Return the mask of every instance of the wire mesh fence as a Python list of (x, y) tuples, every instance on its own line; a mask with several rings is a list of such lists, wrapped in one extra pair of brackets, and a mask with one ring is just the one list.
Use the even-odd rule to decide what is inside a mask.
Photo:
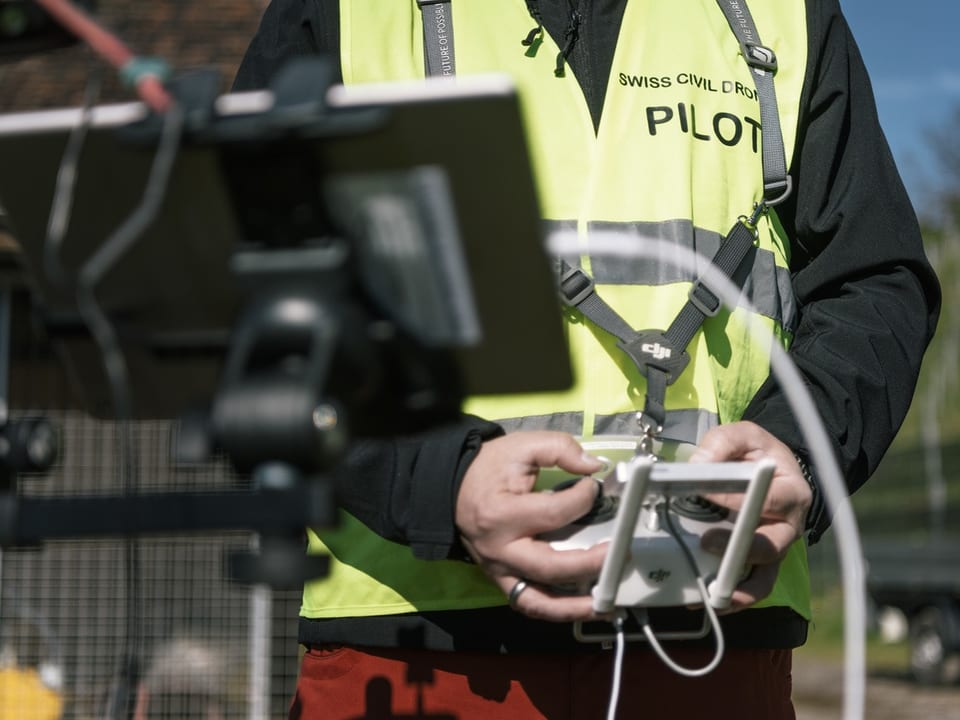
[[(0, 572), (0, 719), (63, 718), (86, 720), (130, 717), (176, 719), (219, 717), (252, 719), (285, 716), (297, 671), (296, 617), (299, 604), (299, 591), (276, 591), (232, 582), (228, 573), (228, 554), (250, 550), (255, 538), (247, 531), (59, 540), (3, 550)], [(119, 427), (78, 413), (45, 413), (60, 428), (61, 452), (55, 467), (41, 476), (21, 475), (17, 483), (20, 498), (115, 494), (130, 487), (121, 470)], [(235, 475), (224, 460), (181, 469), (171, 461), (172, 422), (135, 422), (136, 492), (205, 492), (242, 487), (246, 480)]]

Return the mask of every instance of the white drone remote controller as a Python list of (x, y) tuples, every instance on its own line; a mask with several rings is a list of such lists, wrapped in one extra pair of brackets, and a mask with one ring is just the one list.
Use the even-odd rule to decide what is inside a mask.
[[(611, 544), (598, 581), (592, 590), (594, 610), (606, 613), (618, 607), (689, 606), (705, 602), (696, 577), (704, 579), (710, 605), (717, 609), (729, 606), (734, 589), (744, 576), (746, 557), (776, 465), (772, 460), (754, 462), (694, 463), (662, 461), (648, 455), (638, 455), (618, 463), (602, 482), (602, 494), (592, 512), (574, 524), (542, 536), (556, 549), (584, 549), (608, 540)], [(716, 528), (732, 533), (722, 556), (702, 550), (700, 540), (705, 531)], [(714, 493), (744, 493), (740, 510), (732, 512), (707, 501), (701, 496)]]

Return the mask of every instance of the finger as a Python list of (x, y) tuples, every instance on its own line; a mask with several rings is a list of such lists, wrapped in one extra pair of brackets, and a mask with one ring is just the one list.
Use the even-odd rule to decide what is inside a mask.
[(505, 548), (500, 560), (512, 573), (549, 586), (561, 586), (595, 581), (599, 575), (607, 553), (608, 543), (602, 543), (586, 549), (556, 550), (546, 542), (529, 538), (513, 541)]
[(523, 530), (524, 534), (535, 535), (565, 527), (581, 517), (591, 509), (600, 491), (598, 483), (590, 478), (585, 478), (566, 489), (554, 492), (537, 492), (518, 495), (505, 504), (503, 518), (505, 522)]
[[(795, 510), (799, 502), (799, 498), (794, 494), (784, 491), (782, 480), (775, 480), (766, 496), (760, 518), (768, 520), (782, 520)], [(743, 504), (745, 496), (743, 492), (730, 492), (728, 493), (708, 493), (703, 496), (707, 500), (730, 510), (739, 511)]]
[(587, 475), (603, 468), (603, 462), (597, 458), (585, 452), (575, 438), (567, 433), (553, 432), (543, 432), (539, 433), (531, 433), (526, 437), (535, 441), (525, 443), (526, 457), (535, 467), (559, 467), (571, 473)]
[(752, 460), (768, 453), (771, 449), (772, 437), (752, 422), (736, 422), (714, 427), (704, 435), (690, 459), (690, 462), (720, 462), (734, 460)]
[[(765, 565), (779, 562), (785, 556), (793, 542), (799, 537), (791, 524), (780, 522), (762, 525), (758, 527), (753, 536), (747, 553), (745, 562), (752, 565)], [(711, 528), (706, 531), (701, 538), (701, 547), (708, 552), (718, 555), (724, 555), (731, 533), (729, 529)]]
[[(539, 585), (529, 582), (521, 593), (515, 596), (512, 606), (515, 610), (535, 619), (557, 622), (568, 622), (592, 620), (598, 618), (592, 606), (593, 599), (589, 594), (572, 596), (559, 595)], [(511, 578), (510, 588), (504, 591), (509, 595), (517, 580)]]
[(690, 462), (719, 462), (743, 458), (745, 454), (755, 447), (749, 436), (751, 435), (740, 422), (714, 427), (704, 435), (690, 459)]
[(794, 526), (786, 522), (774, 522), (776, 523), (763, 524), (757, 529), (748, 556), (748, 562), (756, 564), (767, 564), (776, 563), (783, 559), (795, 541), (799, 539), (801, 535)]
[(747, 579), (739, 584), (731, 597), (730, 606), (724, 610), (722, 614), (740, 611), (755, 604), (767, 596), (772, 591), (779, 572), (779, 563), (770, 565), (755, 566)]

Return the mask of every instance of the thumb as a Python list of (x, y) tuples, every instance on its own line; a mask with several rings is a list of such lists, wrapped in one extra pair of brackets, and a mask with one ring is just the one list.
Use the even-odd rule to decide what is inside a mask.
[(603, 461), (585, 452), (575, 438), (567, 433), (552, 431), (536, 431), (525, 433), (516, 433), (506, 437), (515, 439), (519, 443), (523, 443), (519, 447), (523, 461), (534, 467), (541, 468), (559, 468), (572, 474), (585, 475), (598, 471), (604, 467)]
[(562, 451), (558, 456), (555, 464), (565, 471), (581, 475), (588, 475), (602, 470), (606, 465), (604, 461), (584, 450), (572, 436), (569, 443), (564, 444)]
[(690, 458), (690, 462), (720, 462), (745, 459), (751, 452), (757, 450), (757, 440), (749, 423), (730, 423), (711, 428), (701, 439), (696, 449)]

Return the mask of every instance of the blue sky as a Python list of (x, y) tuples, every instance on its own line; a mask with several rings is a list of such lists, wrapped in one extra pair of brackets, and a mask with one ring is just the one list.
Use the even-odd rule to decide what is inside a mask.
[(944, 126), (960, 105), (960, 0), (841, 0), (842, 7), (859, 45), (872, 80), (881, 122), (914, 203), (919, 205), (936, 177), (936, 163), (927, 140), (931, 129)]

